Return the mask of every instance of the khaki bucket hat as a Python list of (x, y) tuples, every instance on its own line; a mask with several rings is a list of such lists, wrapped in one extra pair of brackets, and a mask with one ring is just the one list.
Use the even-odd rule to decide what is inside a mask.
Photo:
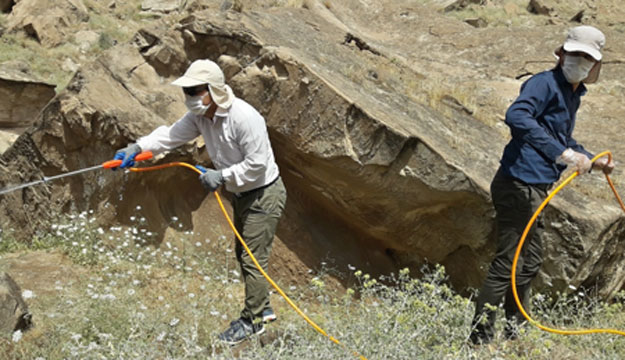
[(208, 84), (210, 93), (213, 100), (219, 107), (228, 109), (230, 107), (235, 97), (231, 88), (225, 84), (224, 74), (218, 65), (214, 62), (210, 60), (202, 59), (193, 62), (182, 76), (171, 83), (173, 85), (183, 87), (191, 87), (204, 84)]

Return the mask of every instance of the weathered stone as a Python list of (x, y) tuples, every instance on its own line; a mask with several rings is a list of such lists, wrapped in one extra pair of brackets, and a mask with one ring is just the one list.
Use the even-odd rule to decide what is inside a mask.
[(32, 324), (31, 314), (29, 312), (27, 304), (23, 300), (20, 287), (15, 282), (9, 275), (10, 274), (4, 272), (0, 276), (0, 333), (5, 334), (10, 334), (15, 331), (24, 331), (30, 328)]
[(616, 3), (612, 4), (603, 3), (595, 5), (589, 2), (582, 3), (570, 2), (558, 0), (530, 0), (527, 9), (529, 12), (540, 15), (549, 16), (551, 19), (558, 18), (564, 21), (568, 20), (576, 22), (582, 22), (582, 18), (585, 16), (593, 19), (593, 25), (601, 27), (608, 26), (599, 23), (597, 20), (599, 11), (612, 12), (614, 16), (622, 13), (622, 6), (617, 5)]
[(581, 10), (573, 16), (570, 20), (571, 22), (575, 22), (582, 23), (583, 17), (584, 19), (585, 11), (586, 10)]
[(450, 11), (459, 10), (463, 9), (472, 4), (485, 5), (487, 1), (488, 0), (457, 0), (452, 3), (453, 4), (447, 5), (444, 9), (444, 11), (448, 12)]
[(464, 20), (465, 22), (474, 27), (479, 28), (487, 27), (488, 26), (488, 22), (485, 19), (481, 18), (470, 18)]
[(530, 0), (530, 1), (527, 8), (530, 13), (541, 15), (545, 15), (549, 16), (553, 10), (553, 8), (550, 8), (544, 5), (543, 4), (541, 0)]
[(233, 77), (242, 70), (242, 67), (239, 63), (236, 57), (227, 55), (221, 55), (217, 60), (217, 62), (224, 73), (224, 76), (229, 79)]
[(0, 154), (7, 150), (15, 141), (19, 136), (19, 134), (23, 133), (27, 128), (16, 128), (14, 129), (4, 130), (0, 130)]
[(13, 0), (0, 0), (0, 12), (6, 13), (10, 12), (12, 8), (15, 4)]
[(67, 27), (82, 22), (88, 21), (89, 17), (88, 11), (84, 4), (79, 0), (53, 1), (55, 0), (22, 0), (14, 6), (12, 11), (8, 18), (8, 30), (13, 31), (20, 30), (24, 31), (42, 44), (47, 47), (52, 47), (61, 43), (67, 34)]
[(82, 51), (86, 51), (96, 44), (97, 44), (100, 38), (100, 34), (94, 31), (78, 31), (74, 36), (74, 41), (79, 47)]
[[(509, 135), (501, 121), (507, 105), (516, 97), (522, 82), (517, 76), (553, 67), (552, 50), (562, 42), (567, 26), (527, 28), (476, 28), (415, 5), (408, 11), (402, 4), (348, 0), (332, 3), (332, 15), (320, 10), (286, 9), (237, 13), (195, 12), (174, 28), (162, 26), (142, 30), (135, 39), (136, 46), (117, 46), (95, 62), (84, 64), (66, 89), (41, 112), (37, 126), (26, 132), (0, 159), (8, 170), (0, 176), (0, 185), (14, 184), (92, 165), (108, 159), (116, 149), (161, 125), (169, 124), (185, 111), (180, 89), (167, 85), (195, 59), (210, 58), (223, 64), (236, 95), (253, 104), (265, 116), (278, 162), (289, 193), (287, 211), (279, 228), (277, 245), (294, 252), (310, 268), (329, 256), (373, 273), (388, 273), (406, 265), (417, 269), (427, 261), (444, 264), (456, 288), (479, 287), (494, 249), (493, 211), (487, 190)], [(103, 213), (99, 221), (123, 222), (137, 202), (149, 211), (149, 221), (161, 231), (174, 213), (201, 233), (209, 231), (203, 212), (208, 208), (194, 174), (164, 171), (156, 176), (131, 176), (123, 180), (119, 173), (91, 173), (1, 197), (0, 218), (29, 235), (56, 213), (90, 208)], [(621, 210), (597, 196), (608, 189), (593, 173), (576, 180), (576, 185), (566, 189), (545, 209), (545, 263), (538, 284), (564, 290), (568, 286), (595, 284), (600, 294), (607, 296), (621, 288), (625, 277), (623, 242), (625, 227)], [(619, 85), (624, 69), (605, 63), (602, 85), (589, 89), (578, 117), (576, 138), (589, 149), (600, 152), (608, 142), (615, 153), (625, 153), (619, 121), (600, 121), (610, 117), (621, 118)], [(344, 27), (376, 53), (345, 43)], [(196, 147), (188, 146), (168, 156), (199, 159)], [(611, 42), (611, 54), (623, 53), (623, 43)], [(608, 39), (618, 35), (608, 31)]]
[(65, 59), (62, 65), (62, 69), (65, 71), (72, 72), (72, 73), (77, 71), (79, 69), (79, 65), (74, 62), (71, 58), (66, 58), (68, 59)]
[(0, 65), (0, 128), (24, 128), (30, 126), (35, 120), (39, 112), (55, 95), (55, 85), (38, 80), (27, 74), (6, 66)]
[(167, 13), (180, 10), (182, 5), (182, 0), (144, 0), (141, 4), (141, 9), (144, 11), (158, 12), (163, 13)]

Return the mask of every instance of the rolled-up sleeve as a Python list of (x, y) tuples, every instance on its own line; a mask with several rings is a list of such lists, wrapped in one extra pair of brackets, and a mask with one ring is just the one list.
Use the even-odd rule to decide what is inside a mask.
[(137, 140), (137, 143), (143, 151), (152, 151), (155, 155), (167, 151), (171, 150), (196, 138), (200, 133), (196, 123), (196, 115), (187, 112), (185, 115), (173, 124), (169, 126), (161, 126), (154, 130), (152, 133)]
[(506, 124), (510, 127), (513, 138), (520, 139), (530, 145), (538, 152), (555, 162), (558, 157), (563, 153), (566, 148), (561, 144), (540, 125), (537, 118), (546, 108), (550, 99), (555, 95), (546, 82), (535, 78), (532, 78), (525, 83), (521, 90), (521, 93), (514, 103), (511, 105), (506, 113)]

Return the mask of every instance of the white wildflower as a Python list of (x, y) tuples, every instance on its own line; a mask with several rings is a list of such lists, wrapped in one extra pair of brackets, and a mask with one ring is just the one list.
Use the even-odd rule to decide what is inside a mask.
[(166, 335), (166, 332), (163, 332), (161, 333), (157, 336), (156, 340), (159, 342), (163, 341)]
[(22, 332), (19, 330), (18, 330), (14, 332), (12, 336), (12, 341), (16, 343), (20, 341), (22, 337)]

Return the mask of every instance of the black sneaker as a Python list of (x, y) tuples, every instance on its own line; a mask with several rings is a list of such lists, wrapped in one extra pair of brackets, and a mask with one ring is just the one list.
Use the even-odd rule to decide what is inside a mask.
[(249, 319), (240, 318), (236, 320), (231, 322), (230, 327), (223, 332), (218, 336), (219, 340), (226, 343), (230, 345), (235, 345), (249, 338), (254, 335), (258, 335), (263, 334), (265, 330), (262, 322), (255, 324), (250, 321)]
[(277, 316), (276, 315), (271, 307), (268, 308), (262, 311), (262, 320), (264, 324), (269, 323), (274, 321), (277, 320)]

